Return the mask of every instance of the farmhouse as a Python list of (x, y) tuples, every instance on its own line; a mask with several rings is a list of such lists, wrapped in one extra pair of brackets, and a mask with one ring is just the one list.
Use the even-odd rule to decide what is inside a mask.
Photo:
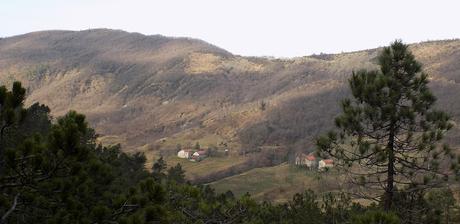
[(309, 168), (310, 169), (314, 169), (312, 168), (316, 167), (316, 157), (312, 154), (307, 154), (301, 153), (297, 155), (295, 160), (295, 164), (299, 166), (305, 166)]
[(191, 158), (191, 157), (193, 153), (193, 151), (189, 149), (183, 149), (181, 150), (177, 153), (177, 156), (180, 158), (188, 159)]
[(318, 169), (320, 170), (324, 170), (328, 168), (330, 168), (334, 166), (334, 161), (331, 159), (322, 159), (324, 160), (320, 160), (318, 164)]
[(207, 157), (207, 155), (206, 151), (202, 150), (194, 152), (191, 156), (190, 161), (198, 162), (202, 160)]

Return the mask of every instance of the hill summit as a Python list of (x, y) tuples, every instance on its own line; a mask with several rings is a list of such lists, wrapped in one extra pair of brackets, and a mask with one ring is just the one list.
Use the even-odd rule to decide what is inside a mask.
[[(28, 89), (27, 105), (38, 102), (48, 105), (57, 117), (70, 110), (76, 110), (87, 115), (91, 123), (101, 136), (101, 141), (107, 143), (120, 143), (128, 150), (167, 150), (174, 151), (177, 144), (190, 145), (197, 142), (205, 146), (224, 144), (235, 152), (252, 149), (264, 145), (281, 145), (290, 150), (303, 150), (312, 145), (313, 137), (332, 126), (333, 118), (338, 112), (338, 101), (348, 94), (347, 81), (353, 70), (377, 68), (375, 60), (380, 48), (340, 54), (326, 54), (287, 59), (251, 57), (239, 56), (200, 40), (188, 38), (173, 38), (156, 35), (150, 36), (116, 30), (97, 29), (81, 31), (42, 31), (0, 39), (0, 81), (8, 86), (14, 80), (20, 80)], [(460, 96), (460, 40), (455, 40), (425, 42), (411, 45), (411, 49), (430, 75), (431, 86), (439, 100), (438, 106), (451, 113), (456, 121), (460, 119), (460, 106), (456, 101)], [(457, 144), (454, 137), (460, 134), (456, 127), (448, 140)]]

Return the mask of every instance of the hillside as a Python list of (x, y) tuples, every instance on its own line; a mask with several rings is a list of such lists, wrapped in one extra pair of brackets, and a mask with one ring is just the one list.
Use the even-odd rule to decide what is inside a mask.
[[(101, 136), (100, 140), (107, 144), (121, 143), (125, 151), (146, 151), (150, 159), (160, 153), (169, 155), (175, 152), (177, 143), (183, 146), (193, 145), (198, 141), (204, 148), (212, 145), (229, 147), (232, 156), (238, 159), (241, 151), (247, 152), (264, 145), (280, 145), (285, 149), (283, 155), (288, 157), (296, 150), (312, 150), (312, 139), (318, 134), (330, 128), (334, 117), (338, 112), (338, 101), (348, 94), (347, 79), (354, 69), (375, 68), (375, 59), (380, 49), (374, 49), (341, 54), (317, 55), (288, 59), (276, 59), (238, 56), (200, 40), (185, 38), (173, 38), (157, 35), (151, 36), (114, 30), (100, 29), (80, 31), (44, 31), (0, 39), (0, 83), (8, 85), (14, 80), (21, 80), (28, 89), (27, 106), (37, 101), (48, 105), (56, 117), (72, 109), (87, 115), (90, 122)], [(426, 42), (411, 45), (411, 49), (424, 66), (425, 71), (431, 75), (431, 85), (435, 94), (439, 99), (438, 107), (450, 112), (456, 121), (460, 120), (460, 105), (457, 101), (460, 97), (460, 40)], [(455, 146), (460, 146), (460, 130), (456, 127), (447, 140)], [(200, 168), (200, 172), (213, 172)]]

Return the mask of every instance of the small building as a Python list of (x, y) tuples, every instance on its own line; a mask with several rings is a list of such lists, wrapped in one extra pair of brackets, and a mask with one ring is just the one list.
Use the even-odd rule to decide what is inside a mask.
[(190, 158), (190, 161), (197, 162), (201, 161), (202, 160), (207, 157), (207, 155), (206, 151), (202, 150), (198, 151), (197, 151), (192, 154)]
[(181, 150), (177, 153), (177, 156), (180, 158), (188, 159), (191, 158), (192, 154), (193, 156), (193, 151), (191, 150), (183, 149)]
[(305, 163), (308, 168), (313, 169), (315, 166), (316, 168), (317, 163), (316, 158), (314, 155), (310, 154), (309, 156), (308, 154), (305, 160)]
[(320, 160), (318, 164), (318, 168), (319, 170), (323, 170), (334, 167), (334, 161), (331, 159), (322, 159), (324, 160)]
[(300, 166), (305, 165), (304, 162), (304, 158), (307, 156), (303, 153), (300, 153), (296, 155), (295, 160), (295, 165)]
[(307, 154), (301, 153), (297, 155), (295, 159), (295, 164), (299, 166), (305, 166), (309, 168), (310, 169), (314, 169), (312, 168), (316, 167), (316, 157), (312, 154)]

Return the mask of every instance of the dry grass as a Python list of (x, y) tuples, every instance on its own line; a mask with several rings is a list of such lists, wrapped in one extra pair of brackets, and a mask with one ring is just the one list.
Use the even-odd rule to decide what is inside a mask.
[[(246, 128), (267, 120), (268, 111), (302, 114), (298, 111), (287, 111), (283, 109), (293, 101), (305, 103), (308, 110), (302, 112), (308, 124), (298, 122), (298, 126), (324, 127), (323, 121), (333, 119), (333, 113), (328, 113), (321, 119), (315, 118), (319, 114), (318, 102), (311, 100), (297, 100), (314, 98), (320, 94), (332, 92), (320, 102), (324, 108), (334, 108), (344, 93), (334, 92), (342, 87), (353, 70), (361, 68), (375, 68), (374, 60), (379, 50), (370, 50), (340, 54), (282, 60), (261, 58), (234, 56), (223, 50), (199, 40), (150, 36), (113, 30), (92, 30), (77, 32), (64, 31), (40, 32), (0, 40), (0, 82), (7, 84), (16, 79), (22, 81), (29, 88), (28, 105), (36, 101), (49, 105), (55, 115), (59, 116), (72, 109), (85, 113), (98, 132), (104, 136), (120, 136), (118, 140), (109, 142), (120, 142), (126, 150), (142, 149), (143, 145), (154, 145), (158, 139), (167, 138), (172, 140), (165, 147), (199, 141), (205, 144), (215, 144), (222, 141), (236, 148), (240, 147), (239, 133)], [(439, 84), (435, 91), (453, 90), (449, 94), (459, 94), (457, 81), (460, 68), (457, 62), (460, 57), (460, 41), (442, 41), (412, 45), (414, 52)], [(261, 100), (269, 103), (266, 113), (257, 110)], [(460, 107), (450, 102), (445, 102), (451, 112), (459, 111)], [(309, 131), (300, 135), (299, 139), (310, 138), (317, 133)], [(280, 142), (280, 144), (290, 144), (293, 142)]]

